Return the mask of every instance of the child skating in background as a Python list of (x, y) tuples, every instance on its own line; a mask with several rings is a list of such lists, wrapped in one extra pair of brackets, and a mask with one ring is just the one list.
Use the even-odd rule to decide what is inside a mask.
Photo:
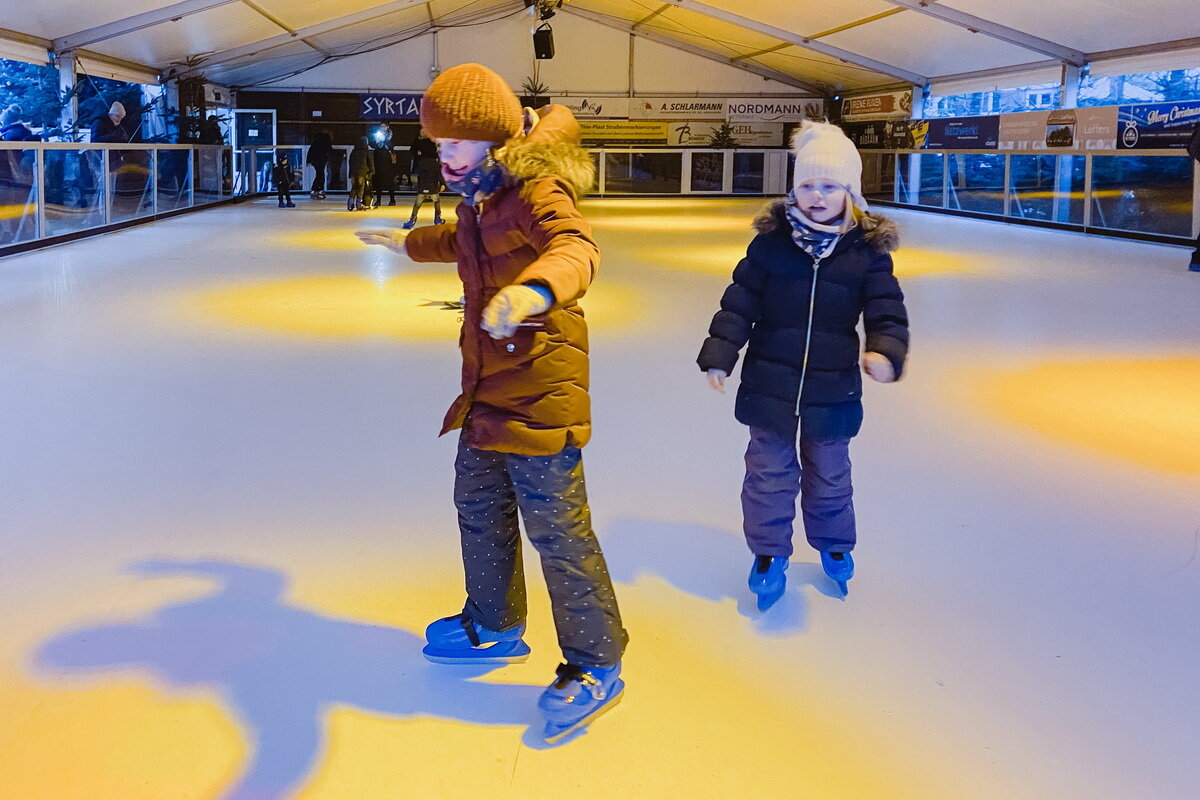
[(579, 145), (580, 127), (568, 108), (556, 105), (523, 112), (518, 99), (499, 75), (477, 64), (464, 64), (440, 73), (423, 96), (420, 122), (440, 148), (440, 173), (448, 187), (462, 196), (455, 223), (388, 232), (360, 231), (364, 243), (385, 246), (418, 262), (456, 262), (464, 287), (462, 392), (447, 414), (442, 433), (461, 429), (454, 485), (467, 594), (464, 610), (427, 626), (425, 656), (440, 664), (521, 663), (531, 652), (523, 640), (527, 608), (518, 515), (540, 557), (564, 662), (539, 699), (547, 742), (558, 742), (616, 704), (622, 696), (621, 660), (627, 641), (603, 553), (592, 528), (581, 454), (591, 435), (587, 326), (579, 302), (592, 282), (600, 251), (576, 203), (595, 180), (591, 158)]
[(807, 121), (794, 135), (795, 168), (792, 193), (768, 207), (754, 222), (758, 234), (735, 270), (697, 361), (713, 389), (722, 392), (743, 347), (749, 343), (735, 405), (735, 418), (751, 428), (742, 495), (744, 532), (754, 559), (748, 582), (763, 609), (783, 595), (798, 495), (808, 543), (820, 552), (823, 569), (844, 591), (855, 570), (851, 552), (857, 542), (848, 445), (862, 424), (859, 321), (863, 320), (866, 336), (861, 371), (883, 384), (901, 377), (909, 342), (907, 314), (889, 254), (898, 247), (898, 231), (890, 220), (870, 214), (861, 192), (861, 158), (851, 141), (835, 126)]
[(292, 203), (291, 192), (293, 187), (292, 180), (293, 175), (291, 165), (285, 153), (279, 153), (272, 169), (272, 178), (277, 190), (279, 208), (294, 208), (296, 204)]
[(348, 168), (351, 186), (347, 202), (347, 211), (369, 210), (372, 206), (372, 181), (374, 177), (374, 156), (370, 146), (368, 137), (360, 137), (350, 154)]

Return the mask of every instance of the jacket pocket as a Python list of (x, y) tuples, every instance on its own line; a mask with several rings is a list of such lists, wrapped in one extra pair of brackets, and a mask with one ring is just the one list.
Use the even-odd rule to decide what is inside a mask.
[(514, 334), (509, 338), (497, 340), (486, 334), (483, 336), (485, 352), (500, 359), (517, 359), (534, 357), (545, 351), (549, 343), (549, 337), (544, 320), (534, 317), (520, 324)]

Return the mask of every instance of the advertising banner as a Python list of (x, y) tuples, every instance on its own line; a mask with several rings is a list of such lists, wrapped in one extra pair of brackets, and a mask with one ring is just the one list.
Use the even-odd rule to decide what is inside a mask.
[(634, 98), (629, 100), (629, 118), (649, 120), (681, 120), (685, 119), (706, 120), (725, 120), (727, 115), (727, 100), (722, 98)]
[(580, 120), (582, 138), (585, 143), (597, 144), (604, 143), (627, 144), (655, 144), (664, 145), (668, 143), (668, 123), (664, 121), (620, 120), (585, 120)]
[(629, 99), (622, 97), (608, 97), (592, 98), (571, 96), (573, 97), (552, 97), (550, 102), (565, 106), (571, 110), (577, 119), (623, 119), (629, 117)]
[(1120, 133), (1117, 143), (1119, 149), (1145, 149), (1186, 147), (1193, 131), (1200, 122), (1200, 101), (1123, 106), (1118, 109)]
[(842, 102), (842, 114), (844, 119), (851, 120), (898, 118), (908, 119), (912, 114), (913, 90), (904, 90), (845, 98)]
[(420, 104), (422, 93), (363, 93), (358, 95), (360, 100), (360, 118), (368, 120), (419, 120)]
[(1021, 151), (1062, 150), (1082, 151), (1087, 150), (1115, 149), (1118, 124), (1117, 106), (1042, 111), (1001, 115), (999, 149)]
[(762, 122), (798, 122), (811, 118), (822, 118), (824, 114), (824, 105), (822, 100), (815, 98), (755, 98), (751, 99), (727, 99), (727, 112), (726, 119), (731, 122), (745, 122), (749, 123)]
[(930, 128), (930, 122), (922, 120), (875, 120), (863, 122), (844, 122), (842, 128), (859, 149), (922, 149), (926, 144)]
[(928, 120), (928, 134), (925, 147), (929, 149), (996, 149), (999, 141), (1000, 120), (998, 116), (985, 116)]
[[(784, 123), (730, 123), (730, 131), (738, 146), (747, 147), (780, 147), (783, 142)], [(668, 144), (686, 147), (710, 147), (713, 139), (722, 124), (718, 122), (675, 122), (669, 124)]]

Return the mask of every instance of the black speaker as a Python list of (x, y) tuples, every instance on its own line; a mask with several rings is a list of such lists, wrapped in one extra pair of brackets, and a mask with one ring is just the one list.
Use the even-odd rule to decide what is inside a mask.
[(536, 29), (533, 34), (533, 41), (535, 58), (540, 60), (551, 59), (555, 56), (555, 52), (552, 29), (547, 25)]

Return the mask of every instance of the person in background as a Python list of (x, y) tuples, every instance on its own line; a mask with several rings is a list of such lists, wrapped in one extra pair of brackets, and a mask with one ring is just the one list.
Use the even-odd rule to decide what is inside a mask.
[(374, 134), (372, 139), (374, 162), (374, 168), (375, 206), (381, 206), (384, 191), (388, 192), (390, 198), (388, 205), (392, 206), (396, 205), (395, 196), (395, 159), (392, 149), (392, 136), (390, 126), (385, 121)]
[(330, 154), (333, 148), (333, 143), (330, 133), (324, 129), (320, 129), (314, 136), (309, 148), (306, 161), (314, 168), (315, 174), (310, 189), (310, 198), (315, 199), (324, 199), (326, 195), (326, 172)]
[(118, 101), (114, 101), (106, 115), (102, 116), (93, 124), (91, 132), (91, 141), (97, 143), (128, 143), (135, 140), (135, 131), (131, 129), (126, 120), (127, 115), (124, 105)]
[(406, 230), (415, 227), (420, 208), (427, 200), (434, 204), (434, 225), (443, 224), (440, 207), (440, 194), (443, 184), (438, 148), (422, 128), (410, 149), (412, 168), (416, 175), (417, 184), (416, 189), (417, 193), (409, 220), (403, 226)]
[(367, 136), (362, 136), (358, 141), (350, 155), (349, 164), (349, 173), (351, 181), (351, 187), (346, 210), (353, 211), (366, 210), (371, 208), (371, 185), (374, 174), (374, 160)]
[(40, 139), (30, 128), (24, 120), (23, 110), (19, 105), (13, 104), (0, 113), (0, 139), (7, 142), (18, 141), (39, 141)]
[(198, 144), (207, 145), (221, 145), (225, 144), (225, 139), (218, 118), (214, 115), (209, 115), (207, 119), (201, 122), (199, 130)]
[(283, 208), (295, 208), (291, 198), (292, 182), (292, 168), (286, 154), (279, 153), (272, 170), (272, 176), (278, 196), (278, 207)]

